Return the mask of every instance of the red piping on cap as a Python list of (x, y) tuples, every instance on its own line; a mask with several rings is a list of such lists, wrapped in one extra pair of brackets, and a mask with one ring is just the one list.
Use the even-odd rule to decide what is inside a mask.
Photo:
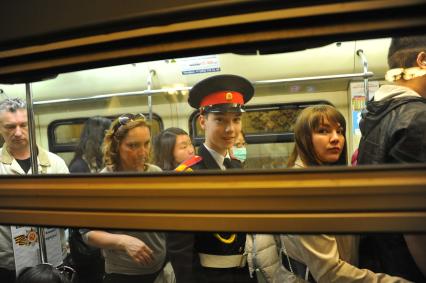
[(203, 107), (211, 105), (222, 104), (227, 104), (227, 103), (244, 105), (244, 98), (242, 94), (238, 92), (230, 91), (219, 91), (221, 92), (216, 92), (208, 95), (204, 97), (200, 103), (200, 107)]

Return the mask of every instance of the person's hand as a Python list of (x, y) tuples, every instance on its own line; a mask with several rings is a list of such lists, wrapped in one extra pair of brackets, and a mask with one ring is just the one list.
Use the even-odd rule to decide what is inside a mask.
[(153, 252), (144, 242), (137, 238), (127, 235), (123, 235), (121, 236), (119, 245), (121, 246), (132, 259), (135, 262), (143, 265), (147, 265), (153, 262), (154, 259)]

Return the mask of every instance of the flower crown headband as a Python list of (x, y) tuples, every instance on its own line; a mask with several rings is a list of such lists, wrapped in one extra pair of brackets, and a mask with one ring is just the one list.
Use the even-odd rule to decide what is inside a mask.
[(422, 69), (418, 67), (412, 67), (410, 68), (397, 68), (388, 70), (385, 76), (385, 79), (390, 82), (393, 82), (402, 78), (405, 80), (410, 80), (421, 76), (426, 75), (426, 69)]

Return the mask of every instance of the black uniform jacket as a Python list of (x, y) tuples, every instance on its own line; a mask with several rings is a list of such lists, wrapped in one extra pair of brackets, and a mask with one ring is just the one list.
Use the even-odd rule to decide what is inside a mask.
[[(194, 282), (194, 271), (201, 266), (198, 253), (202, 253), (216, 255), (228, 255), (243, 254), (244, 250), (246, 233), (235, 233), (235, 240), (231, 243), (226, 243), (219, 239), (229, 239), (233, 238), (233, 233), (222, 233), (200, 232), (195, 234), (189, 233), (169, 233), (168, 240), (168, 248), (169, 256), (175, 272), (177, 283), (187, 283)], [(202, 159), (189, 167), (193, 170), (215, 169), (220, 170), (220, 168), (205, 146), (201, 145), (198, 150), (198, 154)], [(242, 168), (241, 164), (238, 160), (232, 159), (228, 168), (232, 168), (237, 169)]]
[[(212, 157), (210, 153), (204, 145), (200, 145), (198, 152), (198, 156), (202, 157), (201, 161), (189, 167), (193, 170), (198, 170), (215, 169), (220, 170), (220, 168), (213, 157)], [(240, 169), (243, 167), (242, 166), (241, 162), (235, 159), (231, 159), (230, 167), (227, 168), (230, 169)]]

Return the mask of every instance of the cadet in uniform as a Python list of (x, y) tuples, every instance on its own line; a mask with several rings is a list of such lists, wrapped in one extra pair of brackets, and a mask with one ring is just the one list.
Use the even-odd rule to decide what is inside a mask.
[[(252, 98), (254, 91), (252, 84), (244, 78), (234, 75), (217, 75), (201, 81), (192, 88), (189, 94), (189, 104), (193, 107), (200, 110), (199, 122), (201, 127), (205, 132), (205, 143), (199, 147), (198, 154), (178, 166), (175, 171), (187, 171), (207, 169), (213, 169), (222, 170), (238, 168), (242, 168), (241, 162), (231, 158), (228, 151), (233, 145), (241, 130), (241, 116), (244, 111), (243, 106)], [(184, 234), (174, 235), (181, 238), (170, 241), (175, 244), (180, 241), (180, 247), (175, 246), (168, 250), (173, 262), (179, 261), (178, 266), (174, 267), (178, 283), (192, 281), (205, 283), (222, 282), (236, 283), (243, 282), (256, 282), (256, 278), (250, 278), (244, 253), (244, 249), (246, 237), (245, 233), (197, 233), (193, 235)], [(176, 261), (173, 260), (174, 251), (181, 251), (186, 250), (185, 255), (176, 253)], [(194, 278), (182, 277), (182, 273), (187, 274), (192, 272)]]

